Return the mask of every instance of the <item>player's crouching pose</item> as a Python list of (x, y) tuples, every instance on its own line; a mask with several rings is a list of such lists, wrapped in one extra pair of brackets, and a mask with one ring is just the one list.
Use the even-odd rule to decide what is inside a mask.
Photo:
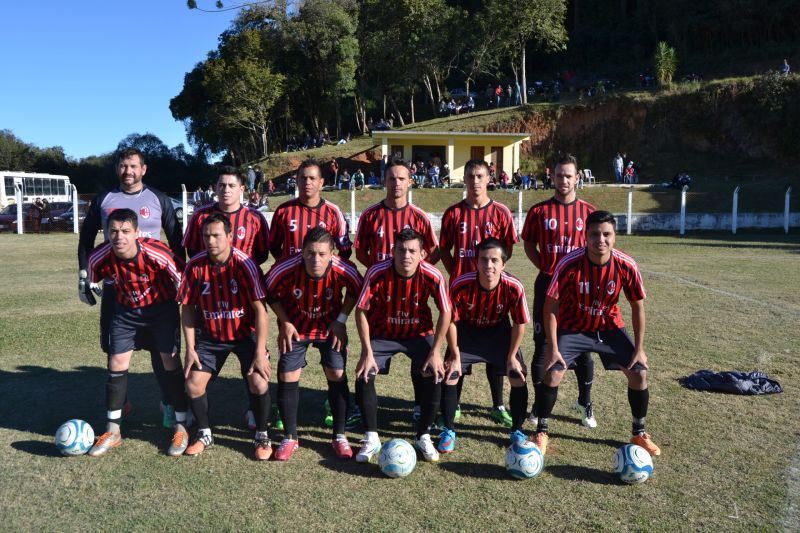
[[(537, 430), (534, 440), (544, 455), (548, 442), (548, 420), (557, 398), (558, 386), (567, 368), (582, 352), (597, 352), (607, 370), (622, 370), (628, 380), (628, 398), (633, 418), (631, 442), (643, 447), (652, 455), (660, 455), (660, 449), (644, 430), (649, 398), (647, 379), (647, 357), (644, 351), (645, 323), (645, 290), (637, 263), (628, 255), (615, 249), (616, 222), (612, 214), (606, 211), (595, 211), (586, 220), (586, 246), (567, 255), (558, 264), (547, 292), (544, 310), (544, 320), (546, 336), (545, 355), (545, 376), (541, 388), (543, 394)], [(631, 305), (634, 340), (626, 332), (617, 304), (621, 290)]]
[(285, 437), (275, 453), (274, 459), (288, 461), (299, 446), (297, 431), (297, 418), (299, 398), (299, 382), (302, 370), (306, 365), (306, 353), (311, 344), (319, 349), (323, 368), (328, 384), (328, 398), (333, 418), (333, 434), (332, 447), (339, 458), (350, 459), (353, 453), (345, 435), (345, 424), (349, 393), (346, 375), (347, 341), (346, 320), (355, 305), (363, 280), (352, 263), (333, 254), (335, 244), (333, 235), (324, 228), (314, 227), (305, 235), (301, 255), (294, 255), (275, 264), (266, 277), (268, 302), (278, 318), (280, 359), (278, 366), (278, 400), (285, 430)]
[[(460, 276), (453, 281), (451, 288), (451, 300), (453, 308), (453, 322), (449, 328), (447, 339), (450, 349), (448, 359), (445, 364), (448, 378), (443, 389), (443, 409), (445, 425), (436, 448), (441, 452), (448, 453), (454, 450), (456, 436), (453, 425), (458, 398), (457, 387), (459, 374), (466, 372), (473, 363), (484, 363), (491, 366), (500, 376), (507, 375), (511, 384), (510, 403), (512, 423), (511, 430), (511, 441), (526, 440), (521, 431), (527, 412), (528, 392), (526, 384), (526, 370), (520, 349), (526, 324), (531, 321), (523, 286), (520, 280), (504, 271), (508, 257), (503, 242), (491, 237), (482, 241), (477, 247), (477, 270)], [(509, 314), (513, 320), (513, 327), (509, 319)]]
[[(395, 239), (393, 258), (373, 265), (367, 272), (356, 310), (356, 319), (362, 350), (356, 373), (356, 395), (361, 407), (366, 433), (356, 460), (367, 463), (380, 449), (381, 445), (377, 431), (377, 398), (375, 379), (377, 373), (387, 374), (393, 355), (403, 352), (412, 359), (412, 372), (422, 376), (421, 417), (417, 425), (416, 446), (426, 461), (438, 461), (439, 455), (433, 444), (429, 433), (439, 406), (444, 367), (440, 353), (451, 318), (451, 312), (447, 288), (442, 274), (430, 264), (424, 261), (423, 236), (409, 228), (399, 231)], [(434, 334), (431, 310), (427, 303), (431, 296), (440, 311)]]
[[(212, 213), (203, 221), (202, 230), (206, 250), (193, 257), (187, 266), (179, 291), (178, 300), (183, 305), (181, 317), (186, 346), (185, 366), (186, 388), (198, 429), (196, 439), (185, 451), (186, 455), (198, 455), (214, 444), (209, 422), (207, 386), (211, 379), (217, 376), (229, 354), (234, 352), (239, 360), (242, 374), (249, 386), (250, 393), (255, 396), (253, 404), (256, 408), (255, 459), (266, 460), (273, 454), (268, 434), (268, 419), (270, 408), (268, 385), (271, 369), (266, 343), (267, 339), (267, 313), (262, 301), (265, 295), (260, 268), (245, 253), (231, 246), (233, 236), (229, 219), (223, 213)], [(201, 324), (196, 338), (195, 327), (197, 323)], [(195, 322), (198, 311), (200, 320)]]
[(110, 322), (108, 340), (108, 381), (106, 386), (107, 428), (87, 454), (94, 457), (101, 456), (121, 444), (120, 418), (127, 395), (128, 371), (133, 351), (144, 348), (159, 351), (165, 371), (165, 381), (170, 403), (175, 409), (176, 422), (172, 442), (167, 453), (172, 456), (183, 454), (189, 441), (186, 427), (187, 405), (178, 353), (180, 349), (179, 314), (175, 300), (176, 286), (181, 280), (180, 270), (170, 248), (159, 241), (147, 238), (138, 238), (138, 215), (129, 208), (115, 209), (108, 217), (108, 229), (109, 241), (99, 246), (90, 254), (88, 262), (90, 283), (98, 283), (105, 279), (112, 283), (116, 296)]

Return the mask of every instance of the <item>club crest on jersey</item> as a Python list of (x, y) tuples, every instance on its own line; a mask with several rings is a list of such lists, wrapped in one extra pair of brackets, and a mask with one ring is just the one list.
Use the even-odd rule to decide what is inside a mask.
[(293, 292), (295, 298), (299, 299), (302, 297), (303, 293), (301, 289), (299, 288), (295, 288)]
[(333, 296), (333, 289), (331, 288), (327, 288), (325, 292), (325, 299), (328, 300), (332, 300)]
[(232, 294), (237, 294), (238, 292), (238, 284), (235, 279), (232, 279), (230, 283), (230, 289)]
[(246, 228), (243, 226), (239, 226), (237, 229), (236, 233), (237, 237), (239, 240), (243, 240), (245, 238), (246, 234)]
[(581, 218), (577, 218), (575, 222), (575, 227), (577, 231), (583, 231), (584, 227), (584, 220)]
[(616, 289), (616, 282), (613, 280), (611, 280), (607, 282), (606, 287), (606, 291), (609, 295), (613, 295), (615, 293)]
[(504, 307), (504, 305), (502, 304), (497, 304), (496, 307), (496, 313), (501, 313)]
[(486, 222), (485, 225), (485, 233), (487, 236), (491, 236), (492, 232), (494, 227), (492, 222)]
[(327, 228), (327, 225), (325, 221), (319, 221), (317, 226), (325, 229)]
[(149, 219), (151, 213), (149, 208), (146, 206), (141, 206), (139, 210), (139, 216), (144, 219)]
[(142, 274), (138, 278), (140, 282), (144, 282), (146, 283), (150, 281), (150, 279), (148, 275), (147, 274)]
[(472, 311), (474, 309), (475, 305), (474, 303), (470, 302), (468, 302), (467, 305), (467, 310)]

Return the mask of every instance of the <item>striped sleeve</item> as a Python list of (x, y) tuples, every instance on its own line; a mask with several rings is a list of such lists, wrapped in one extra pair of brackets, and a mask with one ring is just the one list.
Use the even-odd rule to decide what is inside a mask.
[(250, 257), (240, 250), (233, 248), (233, 252), (240, 263), (243, 267), (243, 269), (246, 274), (245, 278), (250, 285), (249, 289), (252, 296), (253, 300), (263, 300), (266, 296), (263, 280), (263, 276), (260, 269)]
[(102, 268), (108, 257), (112, 252), (112, 246), (110, 242), (107, 242), (95, 248), (95, 250), (90, 253), (88, 260), (88, 278), (91, 283), (97, 283), (103, 279)]

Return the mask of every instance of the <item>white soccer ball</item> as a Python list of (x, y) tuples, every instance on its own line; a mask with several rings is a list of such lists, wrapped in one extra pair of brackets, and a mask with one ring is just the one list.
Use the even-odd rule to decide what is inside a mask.
[(382, 445), (378, 460), (378, 464), (382, 472), (387, 476), (391, 478), (405, 477), (413, 471), (416, 465), (417, 457), (416, 451), (413, 446), (403, 439), (395, 438)]
[(95, 434), (92, 427), (85, 421), (78, 419), (73, 419), (66, 422), (59, 427), (55, 435), (55, 444), (61, 454), (68, 456), (75, 456), (84, 454), (93, 446)]
[(633, 444), (627, 444), (616, 450), (613, 460), (613, 470), (623, 482), (630, 484), (642, 483), (648, 480), (653, 472), (653, 463), (650, 455), (643, 447)]
[(512, 444), (507, 450), (505, 456), (505, 461), (506, 469), (512, 477), (519, 479), (527, 479), (535, 477), (543, 470), (544, 462), (544, 457), (539, 448), (533, 442), (527, 441), (523, 441)]

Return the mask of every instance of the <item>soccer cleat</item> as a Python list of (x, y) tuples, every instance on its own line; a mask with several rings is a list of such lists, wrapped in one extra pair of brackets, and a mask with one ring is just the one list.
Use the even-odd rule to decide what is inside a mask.
[(532, 411), (526, 420), (535, 427), (538, 426), (538, 418)]
[(166, 428), (173, 428), (175, 424), (175, 412), (173, 406), (169, 405), (164, 405), (162, 402), (161, 406), (162, 418), (162, 426)]
[(363, 421), (360, 409), (358, 406), (354, 406), (351, 414), (346, 420), (345, 425), (346, 429), (350, 430), (358, 428), (362, 423)]
[(496, 422), (503, 425), (507, 428), (511, 428), (513, 424), (512, 418), (502, 405), (501, 407), (497, 408), (493, 408), (490, 413), (490, 418)]
[(338, 437), (332, 441), (331, 445), (336, 455), (340, 459), (351, 459), (353, 456), (353, 452), (346, 438)]
[(574, 405), (575, 410), (581, 414), (581, 422), (583, 426), (587, 427), (592, 429), (597, 427), (597, 422), (593, 414), (593, 405), (590, 401), (586, 407), (581, 405), (576, 400), (575, 407)]
[(436, 448), (433, 444), (429, 434), (424, 434), (414, 442), (417, 449), (421, 454), (424, 460), (428, 462), (437, 462), (439, 459), (439, 454)]
[(539, 432), (534, 435), (533, 442), (538, 447), (544, 457), (546, 452), (549, 440), (549, 435), (545, 432)]
[(284, 431), (284, 425), (282, 420), (280, 414), (277, 404), (273, 404), (272, 407), (273, 414), (275, 421), (273, 426), (276, 430), (280, 431)]
[(283, 439), (280, 445), (277, 449), (274, 454), (274, 460), (279, 461), (287, 461), (291, 458), (293, 454), (299, 447), (299, 443), (297, 440), (287, 439)]
[(182, 455), (186, 450), (188, 446), (189, 440), (189, 436), (187, 432), (180, 430), (174, 433), (171, 443), (167, 451), (167, 455), (174, 457)]
[(251, 410), (247, 410), (244, 416), (244, 422), (247, 429), (251, 431), (255, 431), (257, 427), (253, 411)]
[(254, 454), (255, 460), (260, 461), (264, 461), (269, 460), (273, 453), (271, 441), (268, 439), (256, 439), (254, 442), (255, 449), (254, 450)]
[(366, 439), (361, 440), (361, 447), (356, 456), (356, 462), (369, 463), (373, 456), (379, 453), (381, 448), (381, 444), (379, 439), (372, 440), (364, 438)]
[(333, 428), (333, 418), (332, 413), (329, 402), (326, 398), (324, 403), (325, 413), (326, 413), (323, 421), (326, 428)]
[(436, 447), (439, 452), (444, 453), (452, 453), (454, 450), (456, 439), (456, 435), (455, 431), (445, 427), (440, 433), (438, 442)]
[(660, 448), (652, 441), (651, 437), (648, 433), (642, 432), (631, 437), (630, 442), (643, 448), (652, 456), (659, 456), (661, 452)]
[(183, 455), (192, 456), (197, 456), (204, 452), (207, 449), (213, 447), (213, 437), (209, 434), (199, 436), (195, 441), (188, 446)]
[(99, 457), (105, 455), (110, 449), (118, 447), (122, 442), (121, 433), (104, 432), (97, 440), (87, 454), (92, 457)]
[(511, 445), (523, 443), (528, 440), (525, 434), (520, 430), (516, 430), (511, 433), (510, 437), (510, 441)]
[(459, 405), (458, 403), (454, 416), (454, 422), (459, 422), (462, 416), (460, 403)]

